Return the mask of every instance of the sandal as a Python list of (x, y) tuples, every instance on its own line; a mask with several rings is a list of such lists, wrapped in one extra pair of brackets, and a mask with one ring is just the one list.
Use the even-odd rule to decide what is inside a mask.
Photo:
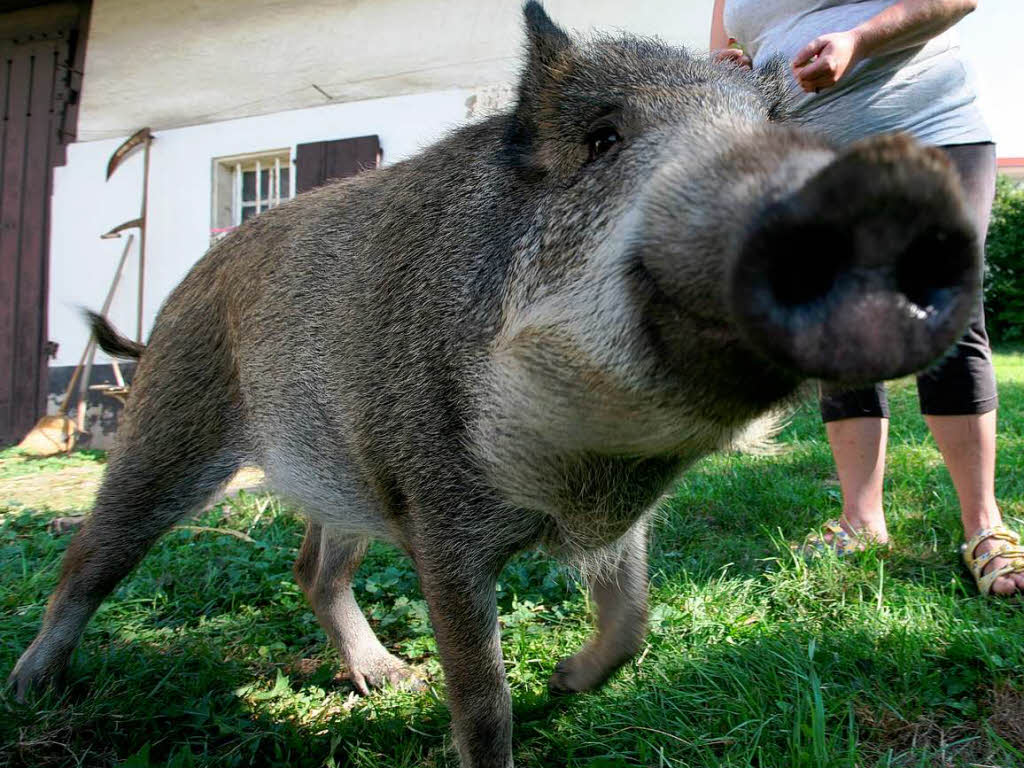
[(864, 551), (867, 547), (869, 540), (857, 535), (852, 535), (843, 528), (839, 519), (827, 521), (822, 527), (822, 533), (813, 533), (807, 536), (803, 549), (804, 553), (821, 553), (830, 549), (841, 557), (856, 552)]
[[(968, 541), (961, 546), (961, 553), (965, 564), (972, 574), (981, 595), (989, 596), (994, 580), (1011, 573), (1024, 573), (1024, 549), (1021, 545), (1021, 535), (1001, 525), (997, 525), (979, 531)], [(988, 573), (984, 573), (985, 567), (994, 557), (1001, 557), (1008, 559), (1009, 563)], [(976, 549), (984, 540), (995, 539), (999, 542), (992, 550), (975, 556)]]

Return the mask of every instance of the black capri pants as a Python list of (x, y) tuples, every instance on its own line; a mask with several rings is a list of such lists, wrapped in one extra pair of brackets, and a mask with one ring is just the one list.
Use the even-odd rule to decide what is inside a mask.
[[(979, 415), (996, 409), (998, 400), (991, 351), (985, 325), (982, 295), (980, 290), (969, 327), (963, 337), (939, 364), (916, 377), (921, 413), (927, 415)], [(959, 174), (969, 208), (983, 243), (987, 229), (994, 195), (996, 168), (995, 144), (983, 143), (942, 146)], [(820, 400), (822, 419), (826, 422), (858, 417), (889, 418), (889, 408), (884, 384), (880, 383), (861, 389), (845, 389), (836, 385), (822, 383)]]

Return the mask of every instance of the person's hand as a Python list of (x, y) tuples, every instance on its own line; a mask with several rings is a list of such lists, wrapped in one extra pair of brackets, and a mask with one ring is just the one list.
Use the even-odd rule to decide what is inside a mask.
[[(713, 56), (715, 62), (731, 62), (740, 68), (751, 69), (752, 65), (750, 57), (745, 54), (743, 50), (737, 47), (729, 47), (714, 52)], [(736, 41), (730, 37), (729, 42), (731, 46)]]
[(815, 92), (834, 85), (859, 62), (862, 57), (858, 50), (858, 35), (852, 31), (828, 34), (817, 37), (803, 48), (794, 58), (791, 64), (796, 81), (805, 92)]

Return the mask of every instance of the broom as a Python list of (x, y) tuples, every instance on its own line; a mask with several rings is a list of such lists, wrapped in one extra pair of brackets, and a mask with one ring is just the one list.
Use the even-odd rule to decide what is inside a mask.
[[(72, 392), (78, 379), (87, 363), (90, 368), (96, 345), (95, 337), (91, 335), (80, 360), (73, 372), (72, 376), (56, 414), (43, 416), (21, 442), (18, 447), (24, 453), (36, 456), (51, 456), (60, 453), (69, 453), (73, 448), (79, 434), (76, 424), (67, 414)], [(114, 276), (102, 307), (101, 314), (105, 316), (108, 312), (121, 277), (126, 260), (134, 238), (134, 234), (129, 234)]]
[(61, 403), (56, 414), (42, 417), (17, 447), (24, 453), (35, 456), (48, 456), (70, 452), (74, 445), (77, 435), (74, 421), (67, 416), (71, 395), (93, 344), (91, 338), (75, 368)]

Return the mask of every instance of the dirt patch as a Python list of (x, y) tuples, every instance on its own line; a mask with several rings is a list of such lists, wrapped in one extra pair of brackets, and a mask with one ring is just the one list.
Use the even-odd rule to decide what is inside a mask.
[(909, 767), (920, 765), (922, 752), (928, 754), (930, 766), (949, 768), (966, 764), (987, 764), (991, 749), (978, 723), (967, 721), (950, 723), (946, 713), (929, 713), (911, 721), (905, 720), (890, 712), (870, 712), (861, 710), (857, 712), (857, 720), (867, 728), (860, 748), (871, 757), (881, 757), (890, 752), (893, 757), (892, 765)]
[(1017, 750), (1024, 751), (1024, 693), (1013, 689), (1010, 685), (1005, 684), (995, 690), (993, 696), (993, 713), (988, 720), (989, 724), (997, 734)]
[(222, 497), (234, 496), (240, 491), (244, 491), (252, 493), (266, 491), (264, 474), (261, 469), (253, 467), (243, 467), (233, 478), (223, 492)]
[[(889, 711), (878, 711), (863, 707), (856, 709), (857, 719), (864, 729), (861, 748), (867, 756), (881, 758), (891, 752), (894, 758), (892, 766), (920, 766), (921, 754), (928, 754), (930, 761), (927, 765), (948, 768), (956, 766), (993, 766), (993, 755), (999, 751), (990, 739), (984, 720), (964, 718), (960, 713), (944, 710), (929, 712), (914, 720), (906, 720)], [(992, 732), (1016, 749), (1024, 749), (1024, 695), (1005, 683), (991, 691), (990, 696), (991, 714), (986, 720)]]
[[(91, 508), (104, 471), (104, 465), (98, 463), (94, 465), (67, 467), (0, 479), (0, 506), (4, 505), (61, 511), (87, 511)], [(243, 468), (235, 476), (219, 498), (236, 495), (239, 491), (256, 492), (265, 490), (263, 470), (255, 468)]]
[(75, 466), (11, 477), (0, 480), (0, 504), (12, 504), (39, 509), (46, 508), (56, 510), (86, 510), (91, 507), (104, 469), (102, 464), (87, 466)]

